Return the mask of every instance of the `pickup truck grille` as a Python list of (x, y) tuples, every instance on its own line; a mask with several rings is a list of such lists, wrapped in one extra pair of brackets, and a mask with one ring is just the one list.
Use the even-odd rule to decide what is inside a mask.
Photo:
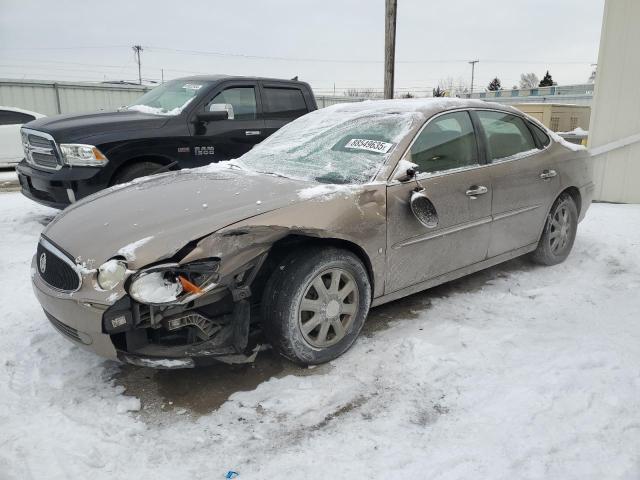
[(56, 170), (62, 167), (62, 163), (59, 155), (57, 146), (53, 138), (46, 134), (38, 132), (23, 129), (22, 134), (22, 140), (25, 157), (27, 162), (37, 167)]
[(81, 283), (80, 277), (77, 271), (74, 267), (73, 261), (43, 238), (38, 245), (36, 256), (36, 268), (43, 281), (58, 291), (71, 292), (78, 290)]

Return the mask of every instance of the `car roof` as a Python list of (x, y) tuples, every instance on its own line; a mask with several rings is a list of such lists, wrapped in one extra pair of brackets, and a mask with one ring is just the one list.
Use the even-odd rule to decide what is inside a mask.
[(469, 108), (498, 110), (513, 114), (523, 116), (522, 112), (510, 106), (481, 100), (440, 97), (434, 98), (399, 99), (379, 100), (369, 100), (357, 102), (340, 103), (326, 108), (333, 109), (337, 112), (347, 112), (367, 114), (383, 114), (416, 112), (421, 113), (427, 117), (444, 111)]
[(23, 109), (15, 107), (3, 106), (0, 105), (0, 110), (10, 111), (27, 114), (34, 116), (37, 118), (40, 117), (44, 117), (45, 115), (40, 113)]

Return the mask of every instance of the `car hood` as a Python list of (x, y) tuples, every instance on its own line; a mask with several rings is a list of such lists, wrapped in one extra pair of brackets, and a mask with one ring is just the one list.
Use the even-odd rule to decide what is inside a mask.
[(170, 257), (189, 242), (198, 239), (234, 223), (299, 201), (299, 192), (313, 183), (226, 168), (209, 171), (205, 169), (186, 170), (148, 177), (108, 189), (88, 197), (66, 209), (48, 225), (42, 234), (87, 267), (94, 268), (110, 258), (119, 255), (127, 258), (130, 268), (138, 268), (155, 261)]
[(171, 117), (149, 114), (136, 111), (117, 111), (113, 112), (99, 112), (79, 114), (58, 115), (50, 117), (40, 118), (27, 123), (24, 127), (50, 134), (60, 143), (78, 142), (82, 139), (98, 134), (109, 133), (130, 129), (153, 129), (162, 127)]

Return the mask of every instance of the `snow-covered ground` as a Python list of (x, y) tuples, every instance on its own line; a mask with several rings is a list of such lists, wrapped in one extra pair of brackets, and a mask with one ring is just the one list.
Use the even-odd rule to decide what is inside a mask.
[[(149, 410), (153, 398), (128, 396), (114, 379), (122, 368), (73, 346), (51, 328), (31, 292), (28, 266), (43, 224), (54, 211), (29, 202), (16, 193), (0, 194), (0, 297), (4, 309), (0, 325), (0, 477), (12, 479), (123, 478), (223, 478), (229, 469), (239, 473), (239, 479), (372, 478), (485, 479), (636, 479), (640, 477), (640, 206), (594, 204), (579, 230), (574, 250), (565, 264), (543, 269), (520, 259), (375, 311), (395, 318), (383, 329), (372, 329), (348, 353), (331, 364), (307, 372), (289, 368), (290, 374), (265, 381), (252, 391), (236, 392), (215, 411)], [(203, 379), (213, 384), (221, 379)]]

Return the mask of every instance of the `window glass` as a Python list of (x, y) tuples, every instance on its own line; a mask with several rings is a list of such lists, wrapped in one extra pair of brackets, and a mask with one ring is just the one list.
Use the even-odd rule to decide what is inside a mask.
[(485, 134), (488, 159), (489, 162), (495, 161), (511, 157), (519, 153), (531, 150), (536, 148), (533, 138), (523, 119), (519, 117), (501, 112), (485, 111), (478, 111), (477, 114)]
[(230, 104), (233, 109), (233, 115), (234, 119), (243, 120), (249, 120), (256, 119), (256, 112), (257, 112), (255, 91), (254, 87), (235, 87), (226, 89), (218, 94), (206, 107), (206, 110), (209, 110), (211, 105), (216, 104)]
[(6, 110), (0, 110), (0, 125), (8, 125), (23, 124), (33, 120), (36, 118), (31, 115), (19, 112), (10, 111)]
[(411, 148), (410, 153), (410, 161), (418, 165), (418, 172), (434, 172), (458, 168), (478, 163), (477, 150), (473, 127), (468, 112), (455, 112), (438, 117), (429, 123), (421, 132)]
[(541, 146), (546, 147), (550, 142), (550, 138), (542, 129), (531, 123), (529, 123), (534, 134), (538, 141)]
[(289, 88), (278, 88), (266, 87), (264, 90), (265, 112), (268, 118), (296, 118), (307, 113), (307, 107), (301, 90)]
[(179, 115), (190, 102), (196, 97), (203, 87), (208, 86), (208, 83), (184, 80), (174, 80), (157, 87), (148, 92), (135, 101), (135, 103), (124, 108), (150, 114), (175, 116)]

